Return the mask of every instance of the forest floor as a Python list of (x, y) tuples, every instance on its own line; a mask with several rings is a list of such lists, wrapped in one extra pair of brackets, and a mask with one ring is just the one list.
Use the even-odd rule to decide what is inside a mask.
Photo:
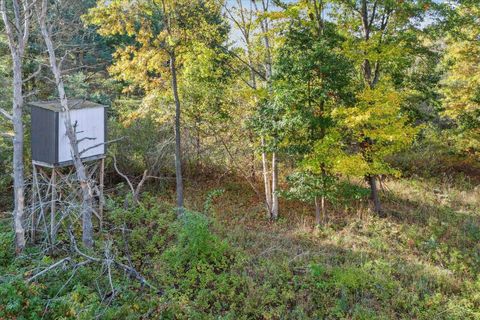
[[(31, 249), (26, 256), (15, 258), (6, 252), (11, 242), (11, 234), (5, 223), (0, 234), (0, 319), (20, 318), (105, 319), (247, 319), (480, 319), (480, 186), (466, 176), (454, 178), (444, 177), (425, 179), (417, 177), (385, 181), (382, 195), (386, 218), (378, 218), (370, 212), (368, 203), (359, 201), (353, 205), (330, 207), (327, 221), (320, 227), (314, 227), (313, 207), (293, 201), (281, 201), (281, 219), (275, 223), (267, 220), (261, 199), (245, 182), (230, 178), (190, 181), (186, 185), (186, 207), (193, 211), (187, 223), (177, 224), (171, 206), (173, 195), (167, 192), (147, 194), (140, 208), (126, 210), (112, 200), (109, 205), (111, 231), (103, 233), (100, 248), (110, 248), (112, 255), (125, 262), (127, 255), (135, 267), (160, 290), (156, 292), (143, 288), (120, 271), (113, 271), (113, 282), (106, 281), (106, 264), (72, 269), (54, 270), (37, 282), (26, 285), (24, 279), (63, 257), (65, 253), (61, 252), (49, 257), (38, 258), (38, 250)], [(115, 229), (120, 223), (132, 230), (127, 241)], [(92, 253), (100, 256), (105, 249)]]

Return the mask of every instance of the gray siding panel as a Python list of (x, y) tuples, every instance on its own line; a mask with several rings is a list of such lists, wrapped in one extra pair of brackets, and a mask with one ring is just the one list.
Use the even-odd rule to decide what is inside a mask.
[(105, 141), (104, 148), (104, 154), (107, 154), (107, 150), (108, 144), (106, 142), (110, 141), (109, 140), (107, 128), (108, 120), (107, 108), (104, 108), (104, 143)]
[(57, 131), (55, 130), (58, 125), (58, 121), (56, 121), (56, 116), (55, 112), (45, 109), (33, 106), (32, 105), (31, 114), (31, 142), (32, 160), (43, 162), (49, 164), (54, 164), (57, 162), (58, 152), (56, 151), (57, 147)]
[(54, 138), (54, 143), (55, 149), (54, 158), (54, 162), (55, 164), (59, 163), (59, 113), (55, 111), (54, 116), (55, 125)]

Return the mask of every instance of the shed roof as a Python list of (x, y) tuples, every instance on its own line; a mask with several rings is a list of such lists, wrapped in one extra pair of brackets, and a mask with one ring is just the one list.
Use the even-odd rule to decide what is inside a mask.
[[(68, 105), (70, 110), (79, 109), (83, 109), (101, 107), (107, 107), (103, 105), (89, 101), (80, 99), (68, 99)], [(61, 104), (59, 100), (55, 100), (51, 101), (37, 101), (28, 103), (29, 105), (41, 108), (50, 110), (56, 112), (62, 111)]]

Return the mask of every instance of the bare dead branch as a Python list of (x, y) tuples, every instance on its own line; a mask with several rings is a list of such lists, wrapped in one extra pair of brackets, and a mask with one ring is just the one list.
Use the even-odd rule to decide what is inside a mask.
[(72, 245), (77, 254), (85, 258), (94, 262), (113, 263), (117, 268), (121, 269), (127, 273), (131, 278), (138, 280), (141, 284), (146, 286), (154, 290), (161, 295), (161, 291), (156, 287), (149, 283), (147, 279), (136, 270), (132, 267), (128, 266), (113, 259), (108, 257), (108, 261), (104, 261), (107, 259), (102, 259), (90, 256), (82, 252), (78, 247), (74, 236), (70, 227), (69, 232)]
[(230, 55), (238, 60), (249, 68), (258, 76), (263, 80), (266, 81), (267, 79), (264, 75), (241, 57), (236, 53), (232, 50), (228, 49), (228, 48), (221, 45), (218, 45), (218, 47), (224, 51), (226, 53)]
[(14, 138), (14, 134), (12, 133), (4, 132), (0, 132), (0, 136), (4, 137), (5, 138), (13, 139)]
[(33, 281), (37, 278), (43, 275), (51, 270), (63, 265), (66, 263), (71, 261), (71, 258), (69, 257), (65, 257), (67, 258), (62, 259), (55, 263), (44, 269), (43, 270), (27, 279), (28, 284), (29, 283)]
[(133, 196), (134, 192), (135, 194), (135, 190), (132, 183), (131, 182), (129, 178), (118, 169), (117, 162), (115, 155), (112, 154), (112, 157), (114, 161), (113, 163), (116, 171), (120, 176), (124, 178), (129, 186)]
[(79, 152), (79, 155), (81, 155), (90, 150), (98, 147), (104, 145), (106, 145), (120, 141), (124, 139), (124, 137), (122, 137), (112, 140), (97, 144), (82, 150), (82, 151)]
[(78, 142), (79, 143), (83, 141), (89, 140), (93, 140), (92, 141), (97, 139), (98, 138), (88, 137), (83, 137), (85, 138), (78, 139), (77, 143)]
[(150, 176), (148, 176), (148, 170), (145, 170), (142, 176), (142, 177), (141, 181), (137, 184), (137, 186), (133, 195), (134, 200), (138, 203), (139, 199), (139, 195), (142, 187), (145, 182)]
[(2, 108), (0, 108), (0, 115), (1, 115), (5, 118), (10, 121), (13, 121), (13, 116), (5, 110)]
[(139, 200), (139, 196), (142, 188), (145, 182), (149, 179), (161, 179), (160, 177), (152, 176), (148, 175), (148, 170), (145, 170), (142, 175), (142, 177), (140, 181), (135, 188), (129, 177), (122, 173), (118, 168), (116, 158), (113, 154), (112, 157), (114, 160), (114, 167), (117, 173), (126, 180), (127, 184), (128, 184), (132, 194), (133, 199), (138, 205)]
[(32, 96), (37, 94), (40, 91), (38, 90), (33, 90), (23, 95), (23, 99), (26, 99)]
[(37, 70), (34, 72), (29, 76), (23, 80), (23, 83), (25, 83), (29, 81), (34, 78), (40, 74), (42, 70), (42, 66), (44, 65), (40, 64), (39, 63)]

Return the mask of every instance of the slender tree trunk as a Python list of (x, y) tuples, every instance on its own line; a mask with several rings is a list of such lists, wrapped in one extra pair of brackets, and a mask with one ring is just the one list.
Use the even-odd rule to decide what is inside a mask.
[(201, 167), (201, 145), (200, 132), (197, 128), (196, 132), (195, 141), (195, 148), (197, 165), (197, 169)]
[(320, 204), (317, 197), (314, 198), (315, 206), (315, 223), (318, 227), (321, 223), (321, 209)]
[(175, 53), (173, 50), (170, 54), (170, 67), (172, 80), (172, 89), (174, 98), (175, 106), (175, 159), (176, 181), (177, 207), (177, 214), (182, 216), (184, 209), (184, 202), (183, 185), (182, 170), (181, 147), (181, 108), (179, 96), (178, 91), (177, 76), (176, 63), (176, 58)]
[(269, 177), (269, 173), (267, 155), (265, 149), (265, 140), (262, 136), (261, 140), (262, 154), (262, 171), (263, 175), (265, 192), (266, 204), (268, 216), (270, 219), (272, 216), (272, 197), (271, 186)]
[(13, 169), (14, 191), (14, 213), (13, 211), (16, 250), (17, 254), (23, 251), (25, 247), (25, 233), (23, 225), (23, 218), (25, 210), (24, 171), (24, 158), (23, 151), (24, 145), (23, 108), (24, 101), (23, 94), (23, 87), (22, 62), (29, 37), (30, 21), (30, 2), (26, 0), (20, 2), (17, 0), (11, 0), (12, 8), (12, 13), (11, 17), (7, 12), (6, 0), (0, 0), (0, 12), (2, 17), (5, 34), (6, 34), (10, 51), (12, 57), (13, 89), (12, 114), (8, 119), (12, 121), (14, 130), (13, 147)]
[(326, 207), (325, 196), (322, 196), (321, 199), (321, 211), (322, 219), (323, 223), (326, 223), (327, 221), (326, 216), (327, 212), (326, 211)]
[[(272, 156), (272, 174), (271, 197), (271, 219), (276, 220), (278, 219), (279, 211), (278, 192), (278, 164), (277, 153), (273, 151)], [(272, 58), (270, 42), (268, 35), (269, 31), (269, 22), (267, 18), (261, 22), (261, 25), (263, 33), (264, 43), (266, 51), (265, 64), (266, 73), (267, 87), (270, 93), (272, 91), (272, 87), (271, 80), (273, 72), (272, 69)], [(263, 12), (266, 13), (268, 12), (269, 2), (271, 0), (262, 0)]]
[(272, 210), (271, 217), (273, 220), (277, 220), (278, 218), (279, 205), (278, 198), (278, 163), (277, 156), (276, 152), (273, 152), (272, 155)]
[(66, 133), (72, 149), (73, 161), (82, 193), (82, 204), (81, 208), (82, 222), (82, 240), (84, 245), (88, 248), (93, 247), (93, 230), (92, 219), (93, 191), (89, 184), (85, 168), (82, 161), (78, 147), (78, 143), (75, 129), (72, 124), (68, 102), (65, 92), (64, 83), (61, 75), (61, 71), (56, 60), (56, 56), (53, 43), (45, 21), (47, 12), (47, 1), (43, 0), (41, 5), (37, 12), (41, 32), (45, 42), (49, 56), (51, 70), (54, 75), (62, 110), (65, 115), (64, 124), (66, 128)]
[(368, 180), (371, 190), (371, 197), (374, 204), (374, 210), (379, 216), (383, 217), (383, 213), (380, 200), (379, 198), (376, 180), (376, 176), (374, 175), (370, 175), (368, 176)]
[(248, 136), (252, 149), (250, 155), (250, 177), (255, 184), (257, 180), (256, 173), (256, 166), (255, 162), (256, 158), (255, 153), (255, 149), (253, 148), (254, 142), (254, 137), (252, 133), (250, 131)]
[[(271, 192), (270, 192), (267, 200), (270, 204), (269, 209), (270, 218), (274, 220), (278, 218), (279, 207), (278, 198), (278, 167), (277, 156), (276, 152), (272, 152), (272, 169)], [(267, 87), (268, 91), (271, 92), (271, 80), (273, 72), (272, 71), (272, 58), (270, 42), (268, 35), (269, 29), (269, 23), (268, 18), (264, 18), (266, 19), (260, 21), (260, 25), (263, 33), (263, 39), (266, 51), (265, 54), (265, 67)], [(262, 0), (262, 9), (263, 13), (267, 13), (270, 4), (270, 0)], [(261, 13), (255, 1), (253, 1), (254, 6), (257, 13)], [(267, 155), (262, 154), (262, 158), (265, 156)], [(264, 162), (267, 163), (267, 161), (265, 158)]]
[[(269, 166), (267, 156), (265, 149), (265, 138), (261, 135), (262, 159), (262, 174), (264, 182), (265, 196), (265, 202), (268, 218), (273, 218), (275, 210), (277, 217), (278, 215), (278, 196), (272, 193), (273, 188), (277, 188), (278, 173), (277, 169), (277, 164), (272, 164), (272, 176), (270, 179)], [(252, 52), (252, 48), (250, 38), (251, 30), (249, 25), (251, 21), (244, 14), (243, 0), (237, 0), (238, 7), (240, 8), (240, 21), (236, 20), (228, 9), (227, 10), (232, 18), (233, 22), (239, 27), (246, 43), (247, 58), (250, 69), (251, 88), (257, 89), (256, 73), (254, 67)], [(271, 90), (271, 86), (270, 82), (272, 73), (272, 63), (270, 45), (268, 34), (269, 27), (267, 19), (260, 21), (260, 26), (264, 34), (263, 39), (266, 51), (265, 60), (264, 59), (267, 87), (270, 92)], [(252, 1), (251, 4), (255, 9), (256, 14), (260, 15), (267, 12), (270, 0), (262, 0), (262, 11), (260, 11), (256, 1)], [(253, 161), (252, 172), (255, 172)], [(253, 154), (252, 161), (255, 158)], [(271, 185), (275, 182), (275, 186)]]
[(22, 86), (23, 82), (22, 73), (22, 66), (21, 57), (14, 55), (13, 68), (13, 125), (14, 129), (13, 150), (14, 192), (14, 200), (15, 204), (14, 213), (14, 222), (16, 249), (16, 253), (20, 253), (25, 248), (25, 233), (23, 225), (23, 219), (25, 208), (24, 181), (24, 165), (23, 161), (24, 157), (23, 153), (24, 141), (24, 131), (22, 119), (23, 117), (23, 95)]
[(318, 197), (315, 197), (314, 201), (315, 201), (316, 221), (316, 225), (321, 225), (321, 224), (326, 222), (326, 211), (325, 200), (325, 196), (321, 196), (319, 202)]

